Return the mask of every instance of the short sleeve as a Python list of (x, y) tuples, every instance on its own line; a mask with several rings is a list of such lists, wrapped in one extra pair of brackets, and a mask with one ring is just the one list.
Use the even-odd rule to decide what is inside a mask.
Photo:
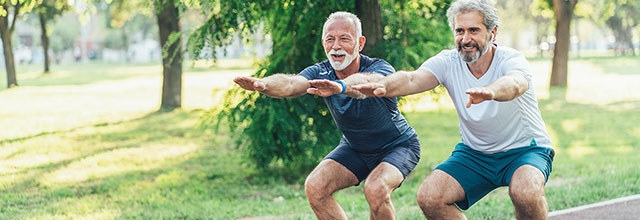
[(512, 73), (517, 72), (523, 74), (530, 82), (532, 78), (530, 71), (528, 62), (522, 53), (514, 50), (506, 50), (505, 52), (507, 53), (504, 58), (505, 59), (500, 67), (502, 68), (500, 72), (506, 75)]
[(376, 59), (372, 64), (360, 72), (362, 72), (377, 73), (385, 76), (391, 74), (395, 72), (395, 70), (387, 61), (379, 59)]
[(456, 61), (451, 57), (451, 52), (445, 50), (434, 56), (426, 60), (420, 67), (420, 69), (424, 69), (434, 74), (434, 75), (440, 84), (443, 84), (446, 80), (447, 72), (450, 67), (451, 63)]
[(316, 79), (317, 79), (321, 69), (320, 68), (318, 65), (314, 65), (310, 66), (301, 71), (298, 75), (300, 75), (304, 77), (309, 80)]

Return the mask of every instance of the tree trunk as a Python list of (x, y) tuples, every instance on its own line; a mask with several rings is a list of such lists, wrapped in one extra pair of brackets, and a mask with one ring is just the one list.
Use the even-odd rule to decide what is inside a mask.
[(554, 52), (552, 70), (550, 80), (550, 86), (560, 86), (567, 87), (568, 65), (568, 56), (570, 44), (570, 26), (575, 6), (578, 0), (553, 0), (553, 5), (556, 23), (556, 43), (554, 48)]
[(362, 23), (363, 34), (367, 40), (365, 46), (362, 51), (363, 54), (374, 57), (380, 57), (384, 54), (380, 54), (376, 49), (378, 45), (382, 43), (383, 39), (382, 19), (381, 8), (378, 0), (356, 0), (355, 7), (356, 13), (360, 19)]
[[(5, 66), (7, 74), (7, 88), (12, 88), (10, 87), (18, 86), (16, 75), (16, 71), (12, 44), (12, 32), (10, 26), (9, 27), (8, 15), (0, 16), (0, 35), (2, 42), (5, 61)], [(9, 6), (9, 1), (5, 1), (3, 7), (8, 10)]]
[[(162, 10), (158, 10), (157, 19), (159, 30), (161, 47), (163, 48), (163, 77), (162, 98), (160, 108), (170, 110), (181, 107), (182, 81), (182, 53), (180, 36), (179, 13), (172, 0), (168, 3), (164, 3)], [(174, 33), (177, 37), (173, 37)]]
[(47, 34), (46, 20), (44, 14), (39, 14), (40, 25), (41, 31), (41, 38), (44, 55), (44, 73), (46, 74), (50, 72), (50, 66), (49, 41), (48, 32)]

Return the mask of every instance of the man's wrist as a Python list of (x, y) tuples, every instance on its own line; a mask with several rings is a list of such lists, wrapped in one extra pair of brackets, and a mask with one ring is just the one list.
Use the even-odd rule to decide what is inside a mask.
[(342, 80), (335, 80), (335, 82), (338, 82), (342, 86), (340, 94), (343, 94), (346, 90), (347, 87), (345, 82)]

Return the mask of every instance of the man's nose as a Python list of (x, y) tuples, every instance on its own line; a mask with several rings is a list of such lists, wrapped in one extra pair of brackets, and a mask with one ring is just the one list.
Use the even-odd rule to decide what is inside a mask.
[(331, 47), (332, 50), (336, 50), (336, 51), (341, 49), (341, 47), (338, 43), (334, 43)]
[(462, 37), (462, 43), (470, 43), (472, 38), (471, 34), (470, 34), (467, 32), (465, 32)]

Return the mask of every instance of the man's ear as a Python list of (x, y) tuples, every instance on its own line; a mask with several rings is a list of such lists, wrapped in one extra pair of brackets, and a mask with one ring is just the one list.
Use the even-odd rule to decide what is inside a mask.
[(359, 52), (363, 50), (364, 47), (366, 42), (366, 38), (365, 36), (361, 36), (358, 40), (359, 40)]

